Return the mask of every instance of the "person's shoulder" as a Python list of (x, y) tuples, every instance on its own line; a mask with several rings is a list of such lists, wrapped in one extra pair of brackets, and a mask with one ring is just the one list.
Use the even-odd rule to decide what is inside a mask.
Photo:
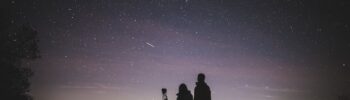
[(208, 89), (210, 89), (209, 84), (208, 86), (206, 82), (203, 86)]
[(210, 86), (206, 83), (202, 84), (206, 87), (208, 87)]

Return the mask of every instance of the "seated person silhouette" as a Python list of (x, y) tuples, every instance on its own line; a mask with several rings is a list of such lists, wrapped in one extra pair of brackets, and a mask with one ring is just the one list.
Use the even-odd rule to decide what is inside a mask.
[(211, 92), (209, 87), (205, 82), (205, 75), (203, 73), (199, 73), (198, 76), (195, 89), (194, 92), (194, 100), (211, 100)]
[(177, 100), (193, 100), (193, 97), (191, 93), (187, 88), (187, 87), (183, 82), (179, 87), (179, 92), (177, 94)]

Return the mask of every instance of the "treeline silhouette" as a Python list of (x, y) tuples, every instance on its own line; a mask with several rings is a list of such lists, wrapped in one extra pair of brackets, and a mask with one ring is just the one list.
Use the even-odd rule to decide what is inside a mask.
[(30, 84), (29, 79), (33, 74), (32, 69), (23, 67), (23, 62), (36, 59), (40, 57), (37, 43), (38, 41), (37, 36), (37, 32), (32, 28), (28, 25), (16, 25), (15, 19), (15, 15), (11, 5), (6, 3), (10, 2), (2, 2), (1, 7), (7, 9), (1, 9), (0, 24), (0, 100), (32, 100), (33, 98), (28, 94), (30, 90)]
[(28, 95), (30, 85), (29, 81), (29, 77), (33, 75), (33, 72), (28, 68), (23, 67), (22, 64), (25, 60), (32, 60), (39, 57), (36, 35), (38, 33), (31, 28), (26, 26), (17, 27), (13, 26), (8, 29), (2, 30), (1, 29), (0, 42), (1, 49), (0, 54), (0, 65), (1, 63), (0, 76), (1, 81), (0, 84), (1, 87), (0, 92), (1, 98), (5, 98), (8, 100), (31, 100), (31, 96)]

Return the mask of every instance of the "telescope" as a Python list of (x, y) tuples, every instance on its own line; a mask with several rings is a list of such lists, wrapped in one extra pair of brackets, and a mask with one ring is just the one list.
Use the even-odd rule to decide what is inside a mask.
[(161, 89), (162, 93), (162, 100), (168, 100), (167, 95), (166, 96), (167, 89), (165, 88), (163, 88)]

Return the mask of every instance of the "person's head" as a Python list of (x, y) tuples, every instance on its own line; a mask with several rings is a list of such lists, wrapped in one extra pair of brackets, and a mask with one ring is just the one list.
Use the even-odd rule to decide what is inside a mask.
[(179, 90), (180, 91), (188, 91), (187, 87), (183, 82), (181, 85), (180, 83)]
[(166, 94), (167, 90), (166, 88), (162, 88), (162, 90), (161, 88), (162, 94)]
[(204, 82), (205, 78), (205, 75), (203, 73), (199, 73), (197, 79), (198, 82)]

